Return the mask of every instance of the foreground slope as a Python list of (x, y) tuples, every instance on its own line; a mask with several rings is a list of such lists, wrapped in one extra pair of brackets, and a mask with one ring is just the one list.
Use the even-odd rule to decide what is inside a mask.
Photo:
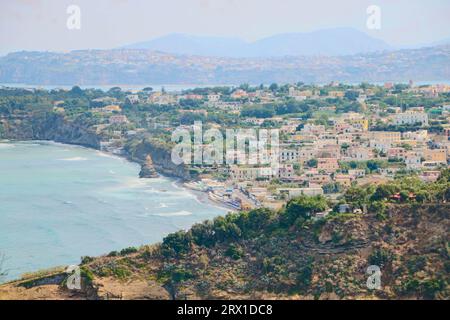
[[(139, 248), (129, 248), (98, 258), (84, 257), (82, 261), (83, 291), (68, 291), (64, 286), (66, 276), (60, 269), (29, 276), (25, 279), (0, 286), (0, 299), (206, 299), (375, 299), (449, 299), (449, 254), (450, 206), (447, 202), (450, 196), (450, 173), (447, 169), (437, 183), (425, 184), (414, 178), (407, 178), (385, 185), (350, 189), (342, 200), (354, 209), (367, 208), (367, 213), (331, 213), (324, 219), (312, 218), (315, 213), (325, 211), (331, 205), (322, 197), (292, 199), (280, 213), (262, 209), (239, 213), (235, 213), (193, 226), (189, 231), (180, 231), (165, 238), (163, 243)], [(381, 288), (375, 291), (367, 287), (368, 265), (378, 265), (381, 271)]]

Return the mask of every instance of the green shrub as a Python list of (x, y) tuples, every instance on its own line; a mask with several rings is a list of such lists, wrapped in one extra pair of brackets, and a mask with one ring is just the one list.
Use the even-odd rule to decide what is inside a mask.
[(89, 256), (85, 256), (81, 257), (81, 265), (89, 264), (90, 262), (94, 261), (94, 258)]
[(190, 250), (192, 242), (192, 238), (191, 234), (184, 231), (180, 231), (173, 233), (164, 238), (161, 247), (161, 251), (163, 255), (167, 257), (172, 256), (170, 257), (179, 256), (188, 253)]
[(284, 212), (281, 215), (281, 221), (282, 225), (286, 226), (290, 226), (294, 224), (298, 218), (301, 218), (303, 222), (305, 220), (310, 219), (313, 214), (319, 212), (326, 210), (328, 207), (326, 199), (322, 196), (309, 197), (305, 196), (301, 196), (297, 198), (289, 201)]
[(393, 261), (394, 256), (391, 251), (383, 249), (375, 249), (369, 257), (368, 260), (369, 264), (378, 266), (381, 268), (389, 264)]
[(122, 256), (123, 256), (134, 253), (138, 252), (138, 249), (134, 247), (127, 247), (129, 248), (125, 248), (121, 250), (119, 254)]
[(225, 255), (235, 260), (237, 260), (241, 259), (244, 255), (244, 251), (240, 246), (233, 244), (231, 244), (228, 248), (225, 253)]

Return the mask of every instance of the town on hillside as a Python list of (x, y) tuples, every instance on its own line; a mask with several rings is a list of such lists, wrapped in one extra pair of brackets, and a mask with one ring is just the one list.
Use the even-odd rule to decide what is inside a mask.
[[(276, 170), (267, 170), (267, 166), (232, 163), (188, 163), (184, 166), (190, 177), (184, 181), (184, 187), (208, 193), (208, 198), (235, 210), (261, 208), (280, 209), (291, 199), (302, 195), (311, 196), (322, 195), (339, 204), (338, 211), (364, 214), (364, 209), (351, 207), (342, 200), (342, 194), (351, 186), (376, 185), (407, 175), (415, 175), (426, 183), (439, 179), (441, 169), (449, 167), (450, 151), (450, 85), (417, 85), (411, 80), (408, 84), (386, 83), (379, 85), (365, 83), (350, 85), (334, 82), (325, 85), (287, 84), (224, 86), (197, 88), (180, 91), (155, 90), (150, 87), (137, 90), (124, 90), (117, 86), (105, 91), (97, 89), (82, 89), (76, 86), (69, 90), (57, 89), (51, 90), (1, 87), (0, 92), (0, 138), (7, 138), (12, 127), (29, 115), (45, 111), (75, 121), (80, 121), (99, 137), (101, 150), (119, 155), (128, 154), (131, 146), (145, 139), (157, 140), (169, 150), (173, 145), (172, 135), (175, 130), (184, 129), (192, 132), (196, 123), (201, 122), (204, 130), (213, 128), (223, 132), (228, 129), (279, 130), (279, 141)], [(405, 197), (419, 201), (421, 194), (393, 194), (391, 200), (401, 202)], [(153, 163), (149, 153), (145, 162), (152, 167)], [(321, 212), (316, 215), (326, 216), (329, 212)]]

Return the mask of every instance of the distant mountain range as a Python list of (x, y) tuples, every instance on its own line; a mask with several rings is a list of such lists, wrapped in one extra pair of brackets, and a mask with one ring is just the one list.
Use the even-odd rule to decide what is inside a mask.
[(389, 50), (395, 49), (383, 41), (372, 37), (363, 32), (350, 28), (337, 28), (316, 31), (307, 33), (290, 33), (280, 34), (269, 37), (253, 42), (247, 42), (237, 38), (198, 36), (183, 34), (172, 34), (148, 41), (127, 45), (123, 49), (145, 49), (176, 54), (227, 57), (269, 57), (323, 55), (334, 56), (355, 54)]
[(20, 83), (34, 85), (121, 85), (174, 84), (237, 84), (246, 83), (255, 84), (276, 82), (281, 83), (291, 83), (300, 81), (308, 83), (326, 83), (334, 80), (344, 82), (379, 82), (392, 81), (405, 82), (411, 79), (415, 81), (448, 81), (450, 77), (450, 45), (382, 52), (375, 52), (342, 56), (315, 56), (311, 55), (263, 58), (206, 57), (198, 55), (175, 54), (143, 49), (83, 50), (66, 53), (44, 52), (16, 52), (0, 58), (0, 83)]

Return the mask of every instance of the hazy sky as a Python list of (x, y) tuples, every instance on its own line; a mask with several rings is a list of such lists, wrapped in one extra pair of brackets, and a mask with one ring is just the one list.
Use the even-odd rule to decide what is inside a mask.
[[(415, 45), (437, 41), (450, 37), (450, 0), (270, 0), (78, 0), (0, 0), (0, 54), (21, 50), (66, 50), (94, 48), (110, 48), (135, 42), (147, 40), (170, 33), (182, 33), (239, 37), (250, 41), (274, 34), (288, 32), (306, 32), (319, 29), (339, 27), (352, 27), (366, 32), (395, 46)], [(367, 15), (366, 8), (373, 3), (381, 8), (381, 30), (368, 30), (366, 26)], [(66, 25), (68, 15), (65, 10), (73, 3), (81, 8), (81, 30), (69, 30)]]

